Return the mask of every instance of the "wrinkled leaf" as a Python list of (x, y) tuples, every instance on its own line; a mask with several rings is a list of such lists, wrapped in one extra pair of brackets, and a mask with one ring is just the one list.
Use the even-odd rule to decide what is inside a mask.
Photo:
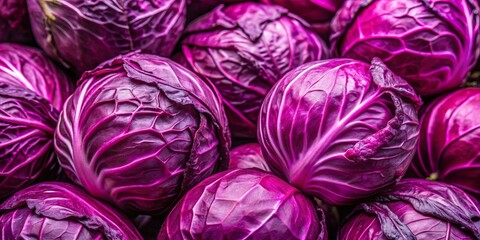
[(0, 199), (4, 199), (17, 191), (34, 183), (34, 182), (50, 176), (46, 176), (56, 167), (56, 161), (53, 149), (53, 136), (56, 123), (59, 114), (49, 102), (26, 89), (4, 83), (0, 83), (0, 193)]
[(340, 229), (338, 239), (410, 239), (472, 239), (480, 237), (480, 214), (478, 202), (457, 188), (448, 184), (417, 179), (404, 179), (395, 186), (383, 192), (368, 202), (362, 204), (348, 217), (344, 226)]
[(119, 55), (138, 49), (144, 52), (165, 56), (170, 55), (183, 30), (186, 19), (186, 0), (149, 0), (137, 1), (133, 0), (117, 1), (106, 0), (92, 1), (68, 0), (27, 0), (33, 33), (38, 44), (47, 54), (81, 74), (83, 71), (92, 69), (104, 61)]
[(29, 47), (8, 43), (0, 43), (0, 81), (19, 86), (30, 90), (49, 101), (57, 110), (61, 110), (66, 99), (73, 91), (72, 85), (64, 73), (56, 66), (51, 61), (46, 55), (39, 50)]
[(480, 198), (480, 179), (479, 175), (480, 169), (480, 158), (479, 154), (480, 150), (480, 120), (478, 116), (480, 113), (480, 88), (467, 88), (455, 91), (441, 97), (430, 103), (421, 118), (420, 136), (418, 146), (417, 154), (410, 168), (415, 177), (430, 178), (451, 184), (460, 188), (478, 199)]
[(325, 223), (325, 218), (319, 219), (312, 203), (303, 194), (280, 179), (270, 174), (254, 169), (233, 169), (216, 174), (206, 179), (190, 190), (169, 214), (163, 226), (157, 239), (302, 239), (327, 239)]
[(37, 239), (118, 239), (130, 240), (142, 239), (140, 235), (132, 224), (128, 219), (116, 210), (97, 200), (89, 195), (83, 190), (77, 187), (66, 183), (50, 182), (44, 182), (29, 187), (18, 192), (0, 205), (0, 231), (4, 239), (20, 239), (25, 237)]
[(83, 186), (92, 195), (113, 203), (122, 209), (141, 213), (155, 214), (168, 210), (183, 193), (198, 182), (227, 165), (230, 140), (226, 119), (221, 103), (214, 89), (191, 72), (168, 59), (152, 55), (132, 53), (106, 62), (94, 70), (85, 73), (80, 81), (81, 85), (67, 101), (65, 108), (60, 118), (55, 137), (55, 148), (62, 166), (73, 181)]
[(210, 81), (216, 86), (223, 98), (227, 115), (233, 135), (240, 137), (252, 138), (256, 137), (256, 126), (260, 106), (265, 96), (276, 81), (293, 68), (307, 62), (326, 58), (326, 45), (313, 31), (309, 29), (304, 21), (288, 12), (284, 7), (255, 3), (243, 3), (225, 7), (221, 6), (193, 22), (187, 27), (185, 36), (181, 43), (182, 51), (178, 61), (184, 64), (202, 77)]
[(304, 192), (319, 198), (329, 205), (346, 205), (356, 203), (363, 198), (373, 195), (382, 189), (393, 184), (403, 176), (415, 152), (418, 132), (417, 110), (421, 102), (411, 87), (402, 79), (390, 72), (380, 60), (374, 59), (371, 65), (351, 59), (333, 59), (305, 64), (288, 73), (276, 84), (267, 96), (260, 111), (258, 136), (267, 162), (273, 172)]
[(421, 96), (428, 96), (437, 94), (460, 87), (464, 82), (468, 72), (473, 68), (480, 53), (478, 49), (480, 39), (479, 35), (480, 19), (478, 13), (478, 4), (473, 0), (403, 0), (395, 1), (373, 0), (346, 0), (332, 22), (332, 32), (331, 39), (333, 51), (336, 51), (338, 56), (356, 59), (368, 62), (374, 57), (380, 57), (392, 71), (410, 83)]

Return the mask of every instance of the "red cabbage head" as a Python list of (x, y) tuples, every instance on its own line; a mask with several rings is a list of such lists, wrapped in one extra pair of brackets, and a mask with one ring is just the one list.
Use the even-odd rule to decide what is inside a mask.
[(480, 171), (479, 167), (480, 161), (480, 117), (480, 88), (465, 88), (447, 94), (438, 98), (434, 102), (430, 103), (422, 116), (420, 122), (420, 132), (418, 144), (417, 154), (412, 163), (410, 169), (414, 176), (448, 183), (460, 188), (480, 200)]
[(319, 209), (320, 219), (312, 202), (299, 191), (274, 175), (255, 169), (233, 169), (216, 174), (206, 179), (190, 190), (168, 215), (162, 227), (157, 239), (250, 239), (254, 240), (273, 239), (303, 239), (308, 240), (313, 239), (326, 240), (327, 236), (323, 211)]
[(338, 12), (332, 23), (332, 32), (331, 39), (333, 51), (337, 51), (339, 56), (356, 59), (368, 62), (374, 57), (379, 57), (395, 73), (409, 82), (420, 95), (427, 96), (438, 94), (459, 87), (465, 82), (467, 74), (474, 66), (478, 57), (480, 19), (478, 13), (478, 4), (473, 0), (397, 0), (393, 1), (383, 0), (346, 0)]
[(54, 177), (49, 175), (53, 169), (58, 169), (58, 165), (55, 158), (53, 144), (53, 138), (55, 127), (57, 123), (58, 113), (55, 109), (49, 102), (30, 91), (21, 87), (0, 82), (0, 195), (0, 201), (19, 190), (47, 177)]
[(44, 53), (37, 49), (30, 47), (9, 43), (0, 43), (0, 81), (19, 86), (30, 90), (49, 101), (57, 110), (61, 110), (63, 105), (67, 98), (73, 91), (72, 85), (67, 77)]
[(27, 0), (32, 29), (33, 33), (38, 44), (48, 55), (80, 74), (87, 70), (91, 70), (101, 63), (118, 55), (127, 53), (134, 50), (141, 50), (146, 53), (166, 56), (170, 55), (184, 28), (186, 17), (186, 0), (122, 0), (97, 0), (93, 1), (75, 0), (56, 0), (52, 1), (40, 0)]
[(265, 96), (276, 81), (293, 68), (307, 62), (326, 58), (326, 45), (300, 18), (290, 13), (283, 7), (256, 3), (248, 2), (227, 6), (221, 6), (191, 23), (187, 28), (181, 44), (180, 62), (190, 68), (200, 76), (210, 81), (216, 86), (223, 98), (227, 115), (233, 135), (238, 137), (255, 138), (258, 115), (260, 106)]
[(422, 102), (408, 83), (393, 73), (378, 59), (374, 58), (371, 64), (351, 59), (333, 59), (304, 64), (285, 75), (271, 90), (263, 103), (259, 118), (258, 138), (266, 160), (272, 172), (281, 177), (304, 193), (315, 196), (330, 205), (347, 205), (354, 204), (397, 182), (405, 173), (415, 152), (418, 134), (417, 110)]
[(72, 96), (68, 99), (60, 116), (55, 135), (55, 148), (61, 165), (72, 180), (81, 185), (92, 195), (109, 202), (126, 211), (153, 214), (164, 212), (174, 205), (186, 191), (205, 178), (227, 165), (230, 140), (226, 118), (221, 102), (214, 88), (183, 67), (168, 59), (154, 55), (131, 53), (105, 62), (94, 70), (84, 73), (81, 83)]
[(29, 187), (16, 193), (10, 198), (0, 204), (0, 231), (3, 239), (58, 239), (81, 240), (85, 239), (138, 240), (143, 239), (131, 222), (122, 214), (116, 210), (102, 202), (97, 200), (80, 188), (71, 184), (55, 182), (44, 182)]
[(463, 239), (467, 240), (480, 238), (480, 214), (478, 202), (470, 196), (459, 189), (448, 184), (418, 179), (403, 179), (395, 186), (376, 196), (371, 200), (361, 204), (346, 218), (344, 226), (340, 229), (337, 239), (346, 240), (361, 240), (384, 239), (394, 240), (401, 239)]

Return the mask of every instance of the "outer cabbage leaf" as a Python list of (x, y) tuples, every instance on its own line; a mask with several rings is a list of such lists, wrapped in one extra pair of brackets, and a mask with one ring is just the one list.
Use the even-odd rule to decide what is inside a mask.
[(66, 75), (43, 53), (37, 49), (20, 45), (8, 43), (0, 43), (0, 81), (26, 88), (49, 101), (57, 110), (61, 110), (63, 105), (67, 98), (73, 91), (72, 85)]
[(276, 4), (282, 6), (288, 9), (293, 13), (298, 15), (304, 19), (309, 22), (316, 31), (325, 41), (329, 40), (331, 28), (330, 23), (334, 16), (336, 12), (340, 7), (344, 0), (261, 0), (265, 3)]
[(183, 30), (186, 19), (186, 0), (145, 0), (141, 1), (131, 0), (102, 0), (94, 1), (72, 0), (27, 0), (33, 33), (40, 47), (49, 55), (79, 73), (92, 69), (104, 61), (133, 50), (142, 50), (143, 52), (166, 56), (170, 55)]
[(179, 62), (185, 64), (199, 75), (211, 81), (217, 88), (223, 97), (226, 111), (232, 132), (235, 136), (251, 138), (256, 137), (256, 125), (260, 106), (265, 96), (274, 83), (290, 70), (304, 63), (325, 58), (327, 50), (322, 40), (306, 26), (303, 20), (291, 14), (283, 7), (249, 2), (226, 7), (222, 6), (196, 20), (187, 27), (184, 38), (181, 43), (182, 49)]
[(466, 75), (474, 66), (478, 57), (480, 19), (478, 15), (478, 6), (474, 0), (400, 0), (396, 1), (368, 0), (361, 1), (353, 0), (346, 0), (338, 12), (332, 23), (332, 32), (331, 39), (333, 50), (338, 51), (339, 56), (362, 60), (368, 62), (374, 57), (380, 57), (392, 71), (409, 82), (420, 95), (427, 96), (444, 92), (458, 87), (464, 83)]
[(29, 43), (33, 41), (33, 35), (30, 28), (27, 6), (26, 0), (0, 0), (0, 42), (8, 42)]
[(299, 191), (273, 175), (254, 169), (233, 169), (216, 174), (206, 179), (189, 191), (168, 215), (157, 239), (275, 239), (327, 239), (325, 219), (319, 219), (312, 202)]
[(374, 58), (371, 65), (353, 59), (333, 59), (305, 64), (286, 74), (271, 90), (263, 103), (259, 118), (258, 138), (268, 165), (274, 173), (302, 191), (316, 197), (331, 205), (345, 205), (357, 203), (363, 198), (371, 196), (400, 179), (407, 169), (415, 152), (418, 133), (417, 107), (422, 103), (410, 85), (387, 69), (379, 59)]
[(230, 138), (226, 119), (221, 102), (213, 88), (188, 70), (168, 59), (153, 55), (133, 53), (107, 61), (94, 70), (85, 73), (81, 80), (81, 84), (67, 101), (60, 117), (55, 136), (55, 148), (62, 166), (71, 179), (82, 186), (91, 194), (114, 204), (122, 209), (139, 213), (160, 213), (170, 209), (186, 190), (221, 168), (226, 168), (230, 143)]
[(70, 239), (74, 240), (87, 239), (118, 239), (133, 240), (142, 238), (133, 225), (127, 218), (117, 211), (103, 203), (93, 198), (84, 191), (76, 186), (65, 183), (51, 182), (44, 182), (29, 187), (18, 192), (0, 205), (0, 231), (4, 239)]
[(45, 177), (51, 170), (55, 168), (56, 162), (54, 157), (53, 142), (53, 136), (58, 113), (49, 102), (26, 89), (4, 83), (0, 83), (0, 193), (0, 199), (4, 199), (19, 190)]
[(380, 194), (370, 201), (359, 205), (347, 219), (345, 225), (341, 228), (337, 239), (353, 240), (369, 239), (478, 239), (480, 235), (480, 214), (478, 202), (459, 189), (448, 184), (417, 179), (405, 179), (390, 189)]
[(451, 184), (460, 188), (480, 200), (480, 148), (479, 144), (480, 138), (480, 96), (480, 88), (466, 88), (452, 92), (437, 99), (428, 106), (420, 121), (420, 131), (417, 154), (411, 165), (411, 171), (416, 177), (429, 178), (433, 180), (437, 180)]
[(233, 148), (230, 154), (229, 164), (228, 169), (235, 169), (256, 168), (267, 172), (271, 172), (263, 156), (261, 146), (257, 143), (249, 143)]

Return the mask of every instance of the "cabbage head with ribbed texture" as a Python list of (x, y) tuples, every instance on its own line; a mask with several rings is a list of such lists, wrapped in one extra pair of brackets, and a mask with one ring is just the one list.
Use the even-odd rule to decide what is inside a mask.
[(71, 184), (55, 182), (44, 182), (29, 187), (16, 193), (10, 198), (0, 204), (0, 230), (2, 239), (65, 239), (74, 240), (91, 239), (98, 240), (102, 239), (121, 240), (141, 240), (142, 238), (131, 222), (119, 212), (111, 207), (87, 194), (84, 190)]
[(405, 173), (415, 152), (418, 134), (418, 122), (417, 111), (422, 102), (408, 83), (394, 74), (378, 59), (374, 58), (370, 64), (351, 59), (333, 59), (305, 64), (293, 70), (283, 77), (271, 90), (263, 103), (259, 118), (258, 138), (268, 165), (273, 172), (306, 194), (312, 195), (331, 205), (345, 205), (354, 204), (397, 182)]
[(345, 220), (345, 224), (340, 228), (337, 240), (362, 240), (385, 239), (392, 240), (403, 239), (407, 240), (422, 239), (461, 239), (468, 240), (480, 238), (480, 214), (478, 202), (470, 196), (454, 186), (443, 183), (418, 179), (403, 179), (395, 186), (376, 196), (367, 202), (360, 204)]
[(170, 213), (164, 223), (157, 240), (174, 239), (249, 239), (253, 240), (274, 239), (311, 239), (326, 240), (327, 236), (323, 211), (319, 209), (319, 215), (310, 200), (299, 191), (274, 175), (255, 169), (233, 169), (216, 174), (204, 180), (188, 192)]
[(61, 165), (72, 180), (81, 185), (91, 194), (111, 203), (128, 212), (155, 214), (164, 212), (171, 208), (189, 188), (227, 165), (230, 140), (226, 118), (221, 102), (213, 87), (188, 70), (168, 59), (154, 55), (142, 54), (136, 52), (115, 58), (104, 63), (94, 70), (86, 72), (81, 79), (81, 83), (72, 96), (68, 99), (60, 116), (55, 135), (55, 148)]
[(346, 0), (338, 12), (332, 23), (332, 31), (331, 40), (333, 50), (337, 52), (340, 57), (353, 58), (368, 62), (374, 57), (380, 57), (392, 71), (410, 83), (421, 96), (430, 96), (460, 87), (465, 82), (467, 74), (474, 66), (478, 57), (480, 19), (478, 13), (478, 4), (473, 0), (397, 0), (393, 1), (383, 0)]
[(80, 74), (87, 70), (91, 70), (101, 63), (118, 55), (127, 53), (134, 50), (141, 50), (145, 53), (166, 56), (170, 55), (184, 28), (186, 17), (186, 0), (126, 0), (122, 1), (116, 0), (98, 0), (94, 1), (74, 0), (27, 0), (33, 33), (38, 44), (48, 55)]
[(312, 30), (308, 28), (305, 22), (282, 7), (257, 3), (248, 2), (226, 6), (221, 6), (209, 13), (197, 19), (188, 26), (181, 44), (180, 63), (184, 64), (202, 77), (210, 81), (216, 86), (223, 98), (232, 133), (235, 137), (255, 138), (257, 121), (260, 106), (265, 96), (276, 81), (293, 68), (305, 63), (326, 58), (326, 48), (324, 43)]
[(0, 189), (0, 200), (9, 196), (19, 190), (47, 177), (53, 176), (47, 176), (57, 163), (55, 159), (53, 141), (54, 132), (58, 117), (58, 113), (50, 103), (29, 90), (16, 86), (0, 82)]
[(420, 120), (420, 130), (417, 153), (411, 165), (410, 170), (416, 177), (427, 178), (448, 183), (460, 188), (480, 200), (480, 147), (479, 143), (480, 139), (480, 88), (465, 88), (447, 94), (430, 103), (422, 116)]
[(61, 110), (64, 103), (68, 97), (73, 91), (73, 85), (62, 70), (57, 67), (44, 53), (37, 49), (30, 47), (9, 43), (0, 43), (0, 82), (6, 82), (10, 84), (19, 86), (30, 90), (49, 101), (57, 110)]

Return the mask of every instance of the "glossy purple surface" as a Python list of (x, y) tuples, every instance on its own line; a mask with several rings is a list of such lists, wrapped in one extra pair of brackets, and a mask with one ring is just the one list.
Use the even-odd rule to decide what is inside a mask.
[(375, 58), (370, 64), (350, 59), (332, 59), (304, 64), (285, 75), (271, 90), (263, 103), (259, 118), (258, 138), (266, 160), (272, 172), (305, 193), (317, 197), (330, 205), (345, 205), (354, 204), (397, 182), (405, 173), (415, 152), (418, 132), (417, 110), (422, 102), (408, 83), (391, 72), (379, 59)]
[(461, 239), (465, 240), (476, 239), (480, 238), (480, 214), (478, 202), (473, 199), (459, 189), (447, 184), (417, 179), (405, 179), (387, 191), (378, 195), (371, 201), (360, 204), (347, 219), (345, 224), (340, 230), (337, 239), (346, 240), (403, 239)]
[(261, 146), (257, 143), (249, 143), (233, 148), (230, 153), (229, 169), (235, 169), (256, 168), (262, 170), (266, 172), (271, 172), (266, 162), (262, 152)]
[(165, 56), (170, 55), (183, 30), (186, 19), (186, 0), (127, 0), (123, 1), (113, 0), (86, 1), (80, 0), (58, 0), (54, 1), (36, 0), (27, 0), (33, 33), (38, 44), (46, 53), (66, 66), (73, 69), (78, 73), (95, 68), (99, 64), (120, 54), (124, 54), (134, 50), (141, 50), (145, 53), (150, 53)]
[(44, 178), (56, 164), (53, 146), (53, 136), (58, 117), (58, 113), (50, 103), (29, 90), (16, 86), (0, 82), (0, 189), (0, 199), (4, 199), (19, 190), (34, 183), (34, 182)]
[(394, 1), (376, 0), (359, 1), (355, 0), (346, 0), (338, 12), (332, 23), (332, 32), (331, 39), (334, 51), (337, 51), (339, 56), (370, 62), (373, 57), (380, 57), (392, 71), (409, 82), (420, 95), (428, 96), (437, 94), (460, 87), (465, 82), (467, 74), (474, 66), (478, 57), (480, 19), (478, 15), (478, 4), (472, 0), (398, 0)]
[(19, 86), (30, 90), (49, 101), (56, 109), (60, 111), (68, 96), (73, 92), (73, 88), (72, 84), (62, 70), (57, 67), (45, 54), (38, 49), (11, 43), (0, 43), (0, 81)]
[(44, 182), (29, 187), (16, 193), (10, 198), (0, 204), (0, 231), (3, 239), (38, 239), (42, 240), (53, 239), (69, 239), (73, 240), (90, 239), (98, 240), (102, 239), (135, 240), (143, 239), (130, 221), (118, 211), (95, 199), (89, 195), (83, 190), (76, 186), (64, 183), (52, 182)]
[(239, 137), (254, 138), (256, 134), (256, 127), (259, 109), (265, 96), (276, 81), (293, 68), (307, 62), (327, 58), (325, 43), (311, 30), (307, 28), (303, 20), (289, 13), (286, 9), (282, 7), (249, 2), (225, 7), (219, 7), (191, 23), (187, 28), (181, 44), (182, 52), (179, 62), (183, 63), (199, 75), (209, 80), (216, 86), (223, 98), (227, 115), (233, 135)]
[(312, 203), (303, 194), (280, 179), (270, 174), (254, 169), (233, 169), (216, 174), (204, 180), (188, 192), (170, 213), (163, 226), (157, 239), (263, 239), (327, 239), (324, 219), (319, 219)]
[(94, 70), (85, 73), (80, 81), (80, 85), (68, 100), (60, 117), (55, 136), (55, 149), (62, 166), (71, 179), (85, 188), (90, 194), (114, 204), (123, 210), (139, 213), (157, 214), (169, 210), (187, 190), (203, 179), (227, 165), (230, 140), (225, 114), (220, 100), (212, 87), (188, 70), (168, 59), (159, 56), (136, 53), (116, 57), (104, 63)]
[(417, 177), (424, 178), (429, 178), (455, 185), (480, 200), (480, 147), (479, 143), (480, 139), (480, 88), (465, 88), (445, 95), (437, 99), (430, 104), (421, 118), (420, 124), (420, 133), (417, 154), (412, 163), (411, 170)]

